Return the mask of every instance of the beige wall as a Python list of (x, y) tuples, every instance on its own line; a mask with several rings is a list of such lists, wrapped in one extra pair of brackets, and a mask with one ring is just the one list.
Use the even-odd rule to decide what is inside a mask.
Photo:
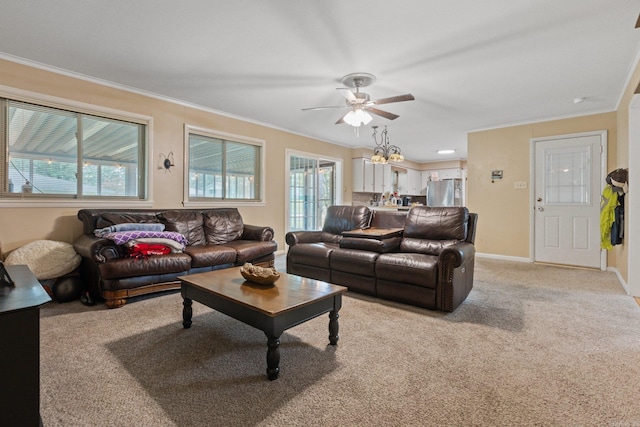
[[(0, 60), (0, 85), (37, 93), (153, 117), (153, 156), (151, 168), (154, 208), (180, 208), (183, 197), (183, 135), (185, 123), (196, 126), (259, 139), (266, 140), (266, 206), (246, 207), (239, 208), (245, 222), (249, 224), (273, 226), (280, 251), (285, 248), (284, 234), (285, 230), (285, 148), (344, 159), (343, 201), (351, 201), (351, 167), (352, 149), (311, 139), (159, 99), (117, 89), (15, 63)], [(0, 244), (5, 253), (34, 240), (47, 239), (70, 242), (81, 234), (81, 223), (76, 217), (78, 208), (4, 208), (0, 209)], [(157, 169), (155, 162), (160, 153), (168, 154), (171, 150), (175, 155), (175, 164), (170, 173)]]
[[(180, 208), (182, 199), (183, 153), (183, 127), (185, 123), (230, 133), (266, 140), (267, 177), (266, 182), (266, 207), (239, 207), (244, 219), (249, 224), (273, 226), (280, 250), (284, 250), (285, 212), (285, 148), (344, 159), (343, 201), (351, 201), (351, 158), (371, 155), (371, 149), (352, 149), (312, 139), (170, 102), (6, 61), (0, 60), (0, 85), (153, 117), (153, 148), (155, 159), (161, 153), (175, 152), (175, 166), (169, 174), (152, 166), (154, 208)], [(607, 129), (608, 133), (608, 168), (628, 167), (628, 104), (640, 78), (638, 67), (626, 91), (620, 111), (575, 118), (523, 125), (470, 133), (468, 137), (468, 159), (447, 164), (423, 164), (408, 162), (402, 166), (424, 170), (434, 167), (462, 167), (468, 170), (467, 194), (469, 210), (480, 213), (476, 242), (480, 253), (529, 258), (529, 190), (513, 190), (513, 181), (529, 181), (529, 154), (531, 138)], [(0, 208), (0, 248), (6, 252), (38, 239), (48, 239), (71, 242), (81, 233), (80, 222), (76, 219), (77, 207), (53, 208)], [(626, 280), (626, 250), (623, 243), (609, 252), (609, 264), (619, 269)], [(493, 169), (503, 169), (505, 178), (492, 184), (490, 174)]]
[[(629, 106), (635, 91), (639, 84), (640, 80), (640, 65), (637, 64), (634, 72), (624, 93), (620, 103), (620, 107), (617, 113), (617, 118), (618, 140), (616, 158), (616, 167), (629, 168)], [(610, 251), (614, 253), (616, 261), (616, 267), (620, 273), (625, 282), (629, 284), (628, 269), (628, 246), (623, 243), (624, 244), (616, 246)], [(625, 231), (626, 241), (631, 238), (638, 236), (630, 236), (628, 230), (628, 220), (625, 224)], [(628, 214), (629, 204), (625, 204), (625, 215), (628, 219)]]
[[(533, 138), (600, 130), (608, 130), (608, 171), (621, 167), (629, 167), (629, 105), (640, 80), (640, 65), (636, 64), (636, 68), (625, 90), (618, 110), (613, 112), (470, 133), (468, 137), (468, 203), (470, 210), (480, 213), (476, 240), (477, 250), (482, 253), (528, 258), (530, 241), (529, 230), (529, 190), (513, 190), (513, 181), (529, 181), (530, 155), (529, 140)], [(628, 284), (628, 254), (626, 241), (637, 236), (629, 236), (628, 228), (625, 232), (625, 241), (608, 252), (608, 266), (616, 268), (624, 281)], [(504, 180), (491, 183), (490, 174), (492, 169), (504, 169)]]
[[(470, 210), (479, 213), (479, 222), (476, 238), (476, 245), (478, 252), (503, 256), (529, 258), (530, 239), (529, 230), (531, 203), (529, 189), (514, 189), (514, 181), (526, 181), (530, 187), (530, 139), (533, 138), (602, 130), (608, 130), (608, 164), (610, 169), (617, 164), (616, 153), (616, 113), (608, 113), (516, 126), (470, 133), (468, 137), (468, 203)], [(491, 170), (504, 170), (503, 180), (491, 181)]]

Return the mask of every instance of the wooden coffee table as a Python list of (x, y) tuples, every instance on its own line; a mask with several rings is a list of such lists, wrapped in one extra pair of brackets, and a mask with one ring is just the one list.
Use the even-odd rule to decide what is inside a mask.
[(347, 291), (345, 287), (281, 272), (281, 278), (272, 286), (265, 286), (246, 281), (240, 274), (240, 267), (236, 267), (180, 277), (183, 302), (183, 328), (190, 328), (192, 323), (192, 302), (196, 301), (247, 324), (263, 331), (267, 337), (267, 375), (270, 380), (275, 380), (279, 374), (280, 351), (279, 351), (280, 337), (285, 330), (325, 313), (329, 313), (329, 344), (337, 345), (339, 328), (338, 313), (342, 304), (342, 294)]

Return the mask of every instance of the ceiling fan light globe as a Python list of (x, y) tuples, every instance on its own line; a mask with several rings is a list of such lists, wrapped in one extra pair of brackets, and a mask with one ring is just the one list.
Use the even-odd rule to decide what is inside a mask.
[(356, 127), (360, 125), (356, 118), (354, 111), (350, 111), (344, 116), (343, 121), (352, 126)]
[(362, 109), (361, 108), (357, 108), (354, 112), (354, 120), (358, 123), (357, 126), (359, 126), (363, 124), (365, 125), (371, 121), (372, 117), (366, 112)]
[(363, 115), (362, 124), (367, 125), (372, 120), (372, 116), (370, 114), (363, 110), (360, 111), (363, 111)]

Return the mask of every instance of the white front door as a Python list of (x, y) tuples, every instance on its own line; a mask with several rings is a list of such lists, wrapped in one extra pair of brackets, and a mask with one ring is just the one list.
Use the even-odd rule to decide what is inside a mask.
[(600, 196), (604, 186), (603, 161), (606, 151), (606, 131), (602, 132), (537, 139), (532, 140), (535, 153), (534, 222), (534, 261), (549, 263), (605, 269), (605, 260), (600, 245)]

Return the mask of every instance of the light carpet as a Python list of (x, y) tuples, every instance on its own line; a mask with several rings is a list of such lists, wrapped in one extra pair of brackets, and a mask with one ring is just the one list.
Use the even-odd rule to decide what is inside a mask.
[(194, 302), (193, 326), (186, 331), (181, 324), (182, 300), (178, 291), (134, 299), (121, 308), (109, 310), (103, 304), (88, 308), (77, 302), (47, 304), (41, 311), (41, 414), (45, 426), (363, 426), (640, 426), (640, 307), (624, 291), (612, 273), (477, 258), (474, 288), (466, 301), (453, 313), (440, 313), (347, 292), (340, 315), (340, 339), (337, 346), (328, 346), (328, 316), (324, 315), (286, 331), (281, 338), (281, 374), (275, 382), (266, 380), (266, 336), (261, 332)]

